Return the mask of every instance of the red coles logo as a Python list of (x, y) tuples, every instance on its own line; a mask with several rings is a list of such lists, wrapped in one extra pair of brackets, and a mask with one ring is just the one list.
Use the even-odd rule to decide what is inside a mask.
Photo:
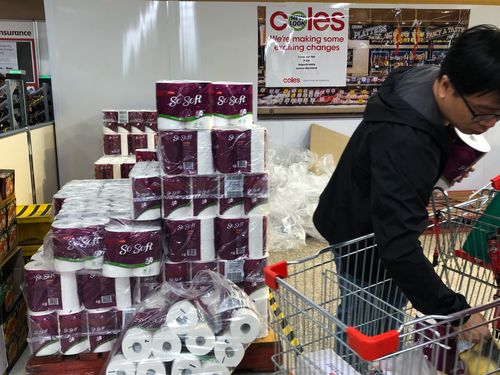
[(335, 31), (340, 31), (345, 28), (344, 13), (340, 11), (333, 12), (331, 15), (323, 11), (319, 11), (313, 14), (313, 7), (307, 7), (307, 16), (301, 12), (293, 12), (290, 16), (282, 11), (275, 11), (270, 17), (270, 25), (274, 30), (281, 31), (285, 29), (289, 26), (298, 31), (307, 28), (308, 31), (315, 30), (320, 31), (324, 31), (330, 28)]

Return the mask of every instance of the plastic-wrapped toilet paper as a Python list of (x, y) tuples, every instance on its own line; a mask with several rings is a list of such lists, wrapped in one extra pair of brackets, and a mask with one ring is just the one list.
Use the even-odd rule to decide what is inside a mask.
[(218, 199), (219, 195), (218, 191), (219, 187), (219, 176), (193, 176), (191, 180), (192, 184), (193, 206), (193, 216), (205, 218), (218, 216)]
[(189, 262), (168, 262), (168, 261), (164, 263), (164, 267), (165, 281), (168, 282), (180, 282), (187, 281), (189, 277)]
[(255, 313), (255, 312), (249, 309), (244, 308), (234, 311), (230, 321), (229, 329), (231, 337), (245, 344), (251, 343), (258, 337), (261, 327), (260, 319)]
[(267, 169), (267, 129), (260, 127), (255, 127), (250, 130), (251, 136), (251, 143), (250, 172), (255, 173), (264, 173)]
[(244, 216), (244, 176), (241, 174), (228, 174), (220, 177), (219, 182), (219, 186), (218, 215), (222, 217), (237, 218)]
[(168, 362), (172, 361), (180, 355), (182, 348), (182, 344), (181, 340), (178, 335), (168, 328), (166, 327), (160, 329), (153, 334), (153, 340), (152, 353), (154, 358), (160, 361)]
[(266, 251), (267, 237), (267, 216), (256, 216), (250, 216), (249, 221), (249, 257), (252, 259), (257, 259), (261, 258), (265, 255)]
[(218, 258), (222, 260), (232, 260), (249, 256), (249, 218), (225, 218), (217, 217), (215, 220), (215, 245)]
[(136, 277), (132, 278), (131, 282), (132, 290), (132, 298), (134, 305), (140, 303), (145, 300), (148, 294), (152, 291), (160, 284), (163, 282), (163, 277), (160, 273), (159, 275), (146, 277)]
[(213, 350), (215, 343), (215, 336), (208, 324), (204, 322), (200, 322), (188, 330), (185, 337), (185, 344), (187, 349), (193, 354), (198, 356), (202, 356), (207, 354)]
[(128, 125), (130, 128), (131, 133), (137, 134), (141, 134), (145, 132), (145, 128), (143, 111), (139, 110), (129, 110), (128, 113)]
[(256, 215), (264, 215), (268, 213), (268, 207), (267, 207), (269, 192), (269, 175), (266, 173), (259, 174), (249, 174), (244, 176), (244, 213), (249, 216)]
[(226, 130), (218, 129), (212, 131), (212, 145), (214, 165), (215, 170), (221, 173), (227, 174), (236, 173), (251, 172), (251, 149), (251, 132), (248, 130), (242, 130), (232, 129)]
[(268, 325), (269, 309), (269, 290), (266, 285), (256, 290), (249, 295), (255, 304), (256, 309), (261, 319), (261, 329), (259, 333), (258, 338), (264, 337), (268, 335), (268, 331), (269, 329)]
[(87, 274), (77, 274), (77, 279), (78, 289), (82, 305), (87, 309), (91, 309), (108, 308), (116, 306), (115, 279), (106, 278), (97, 273), (91, 273)]
[(58, 312), (59, 331), (60, 335), (61, 353), (65, 355), (73, 355), (89, 351), (90, 347), (89, 338), (87, 334), (87, 322), (86, 315), (82, 309), (78, 311), (66, 311), (62, 310)]
[(132, 327), (124, 334), (122, 339), (121, 348), (123, 354), (126, 359), (132, 362), (136, 362), (145, 359), (149, 358), (151, 354), (153, 346), (153, 340), (152, 333), (148, 330), (137, 327)]
[(213, 359), (209, 359), (211, 360), (206, 360), (202, 362), (202, 371), (204, 375), (229, 375), (232, 373), (231, 372), (227, 367)]
[(60, 275), (54, 272), (49, 264), (38, 261), (33, 261), (26, 264), (24, 268), (24, 272), (25, 286), (24, 290), (26, 302), (30, 311), (37, 312), (41, 312), (53, 310), (58, 310), (62, 309), (61, 280)]
[(109, 362), (106, 369), (106, 375), (118, 375), (116, 374), (125, 375), (136, 375), (136, 364), (128, 360), (121, 354), (116, 354)]
[(193, 216), (191, 185), (191, 178), (186, 176), (162, 176), (162, 217), (169, 219), (181, 219)]
[(61, 348), (60, 341), (58, 335), (58, 315), (56, 311), (48, 312), (34, 312), (28, 311), (28, 315), (27, 320), (28, 320), (29, 336), (30, 338), (29, 343), (30, 351), (36, 356), (45, 356), (57, 354), (60, 352)]
[(123, 277), (114, 278), (115, 283), (116, 303), (116, 307), (119, 309), (124, 309), (130, 307), (132, 304), (131, 291), (130, 278), (126, 277), (122, 278)]
[(252, 83), (222, 82), (213, 82), (214, 104), (214, 127), (233, 126), (251, 126), (253, 121), (252, 110)]
[(198, 312), (196, 306), (187, 300), (183, 300), (175, 303), (170, 308), (167, 314), (166, 319), (166, 325), (174, 332), (179, 335), (184, 335), (188, 333), (190, 329), (191, 329), (197, 325), (199, 321)]
[(129, 140), (128, 135), (129, 137), (128, 131), (126, 131), (124, 127), (119, 127), (118, 130), (120, 138), (121, 150), (121, 155), (124, 156), (128, 156), (129, 154)]
[(104, 134), (103, 137), (103, 141), (104, 155), (120, 155), (121, 153), (121, 138), (120, 134), (116, 133), (118, 134)]
[(209, 261), (215, 259), (214, 228), (214, 218), (201, 218), (199, 219), (171, 220), (165, 220), (165, 226), (167, 250), (167, 256), (170, 261), (179, 262), (189, 260), (196, 260)]
[(212, 84), (208, 82), (198, 81), (158, 81), (156, 84), (156, 93), (158, 120), (158, 126), (159, 130), (182, 128), (185, 127), (196, 129), (210, 129), (213, 124), (213, 103)]
[(138, 149), (143, 149), (148, 147), (148, 135), (144, 133), (140, 133), (142, 134), (128, 134), (128, 150), (129, 154), (134, 155), (137, 148)]
[(219, 260), (219, 273), (234, 283), (237, 284), (243, 283), (245, 279), (244, 268), (244, 263), (246, 258), (240, 258), (239, 259), (225, 260)]
[(98, 241), (91, 231), (88, 230), (83, 222), (78, 220), (70, 221), (57, 220), (52, 223), (52, 237), (54, 257), (54, 267), (57, 272), (75, 272), (84, 268), (85, 254), (84, 248), (90, 245), (95, 245), (94, 241)]
[(96, 353), (109, 352), (113, 348), (118, 332), (117, 312), (112, 309), (98, 309), (96, 310), (87, 310), (88, 328), (88, 332), (90, 347), (90, 351)]
[(214, 351), (215, 357), (218, 362), (227, 367), (237, 367), (243, 358), (245, 353), (245, 350), (242, 343), (235, 338), (227, 335), (217, 336)]
[(150, 360), (145, 360), (138, 363), (136, 373), (136, 375), (166, 375), (167, 373), (166, 369), (164, 365), (161, 361), (157, 361), (149, 359)]
[(202, 369), (201, 363), (200, 359), (196, 356), (189, 354), (183, 353), (174, 360), (172, 366), (171, 375), (184, 375), (188, 374), (195, 375), (199, 375), (203, 374)]
[[(155, 149), (149, 147), (149, 137), (148, 140), (148, 148), (146, 149), (137, 149), (135, 154), (136, 158), (136, 162), (159, 161), (157, 159), (157, 153)], [(149, 135), (153, 136), (155, 135), (151, 134)]]
[(61, 285), (61, 289), (62, 309), (66, 311), (76, 311), (80, 309), (81, 305), (78, 293), (77, 281), (75, 273), (67, 272), (61, 272), (60, 275)]
[(138, 220), (153, 220), (161, 218), (161, 182), (158, 162), (153, 161), (151, 162), (147, 162), (137, 163), (131, 171), (129, 175), (131, 180), (132, 194), (132, 218)]
[(189, 264), (190, 275), (189, 280), (193, 280), (198, 272), (203, 271), (209, 270), (211, 271), (218, 272), (218, 261), (214, 259), (215, 260), (209, 261), (190, 261)]

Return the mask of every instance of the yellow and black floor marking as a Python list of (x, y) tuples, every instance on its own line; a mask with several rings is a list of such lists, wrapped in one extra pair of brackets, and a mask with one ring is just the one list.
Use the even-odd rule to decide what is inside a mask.
[(295, 335), (293, 329), (286, 318), (284, 314), (279, 307), (277, 302), (271, 290), (269, 292), (269, 300), (271, 309), (278, 320), (280, 326), (282, 331), (285, 335), (290, 343), (297, 349), (301, 354), (304, 350), (298, 339)]
[(29, 205), (17, 205), (17, 213), (16, 215), (18, 219), (26, 219), (33, 218), (42, 217), (46, 216), (50, 214), (50, 210), (52, 206), (51, 204), (33, 204)]

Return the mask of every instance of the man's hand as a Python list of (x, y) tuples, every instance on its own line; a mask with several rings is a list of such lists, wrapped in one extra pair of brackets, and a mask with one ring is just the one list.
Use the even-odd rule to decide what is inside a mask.
[(482, 314), (477, 313), (470, 316), (466, 323), (457, 327), (454, 327), (454, 329), (460, 331), (459, 338), (476, 343), (486, 339), (490, 339), (492, 337), (489, 328), (487, 323), (486, 325), (486, 320)]

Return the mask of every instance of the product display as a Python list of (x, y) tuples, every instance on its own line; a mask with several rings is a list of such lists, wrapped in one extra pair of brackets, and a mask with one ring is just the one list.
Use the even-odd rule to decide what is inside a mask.
[(103, 156), (94, 163), (94, 174), (96, 179), (119, 179), (128, 178), (130, 172), (136, 163), (136, 158), (133, 156)]
[(112, 374), (116, 371), (140, 371), (144, 373), (167, 374), (229, 374), (242, 360), (247, 345), (257, 337), (263, 324), (252, 301), (239, 288), (215, 272), (204, 271), (197, 274), (191, 282), (181, 284), (167, 282), (150, 294), (137, 308), (136, 312), (125, 329), (120, 344), (113, 349), (106, 365), (106, 374)]
[(132, 192), (132, 218), (139, 220), (152, 220), (161, 218), (160, 205), (161, 207), (161, 182), (158, 162), (143, 162), (136, 164), (136, 165), (129, 174), (131, 180)]
[(16, 215), (15, 183), (15, 175), (13, 170), (0, 170), (0, 260), (5, 256), (16, 251), (18, 242), (17, 232)]
[(15, 175), (14, 170), (0, 170), (0, 201), (1, 201), (5, 200), (14, 195), (15, 179)]

